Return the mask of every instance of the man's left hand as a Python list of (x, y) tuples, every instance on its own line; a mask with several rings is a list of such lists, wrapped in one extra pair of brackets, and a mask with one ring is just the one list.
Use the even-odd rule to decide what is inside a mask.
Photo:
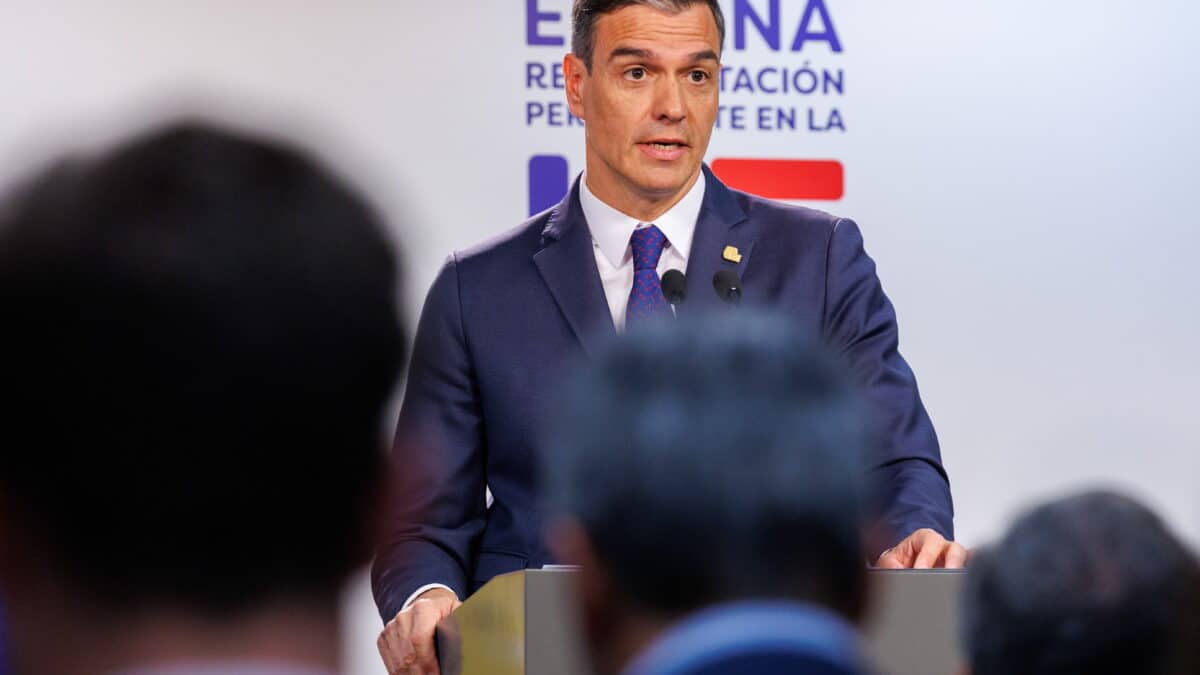
[(893, 547), (883, 552), (876, 564), (877, 568), (894, 569), (963, 568), (971, 553), (962, 546), (945, 538), (932, 529), (924, 528), (916, 531)]

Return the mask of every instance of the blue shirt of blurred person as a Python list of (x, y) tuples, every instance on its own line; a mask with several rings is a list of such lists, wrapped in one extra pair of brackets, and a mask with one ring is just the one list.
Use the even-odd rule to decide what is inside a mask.
[(808, 675), (857, 675), (867, 672), (856, 631), (844, 618), (825, 608), (811, 604), (780, 600), (750, 600), (714, 606), (696, 613), (672, 627), (624, 670), (623, 675), (760, 675), (764, 673), (804, 673)]

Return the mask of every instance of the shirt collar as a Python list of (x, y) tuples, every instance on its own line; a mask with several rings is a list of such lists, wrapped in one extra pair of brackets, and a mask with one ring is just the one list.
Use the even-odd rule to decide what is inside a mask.
[[(620, 267), (629, 255), (629, 240), (640, 222), (602, 201), (589, 190), (585, 172), (580, 181), (580, 204), (594, 242), (614, 267)], [(702, 170), (695, 183), (683, 198), (652, 223), (662, 231), (671, 245), (686, 263), (688, 257), (695, 228), (703, 202), (706, 180)]]

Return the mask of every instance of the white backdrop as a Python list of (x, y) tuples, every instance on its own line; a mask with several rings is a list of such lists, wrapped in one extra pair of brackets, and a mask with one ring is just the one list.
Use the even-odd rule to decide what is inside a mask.
[[(1200, 373), (1197, 279), (1191, 259), (1200, 245), (1194, 202), (1200, 173), (1200, 54), (1195, 42), (1200, 6), (1188, 0), (914, 1), (825, 0), (842, 52), (819, 39), (789, 50), (808, 0), (779, 0), (780, 51), (771, 50), (752, 22), (744, 23), (746, 50), (734, 50), (734, 1), (725, 2), (731, 25), (725, 60), (730, 66), (841, 69), (843, 92), (809, 96), (727, 93), (724, 104), (814, 109), (819, 120), (836, 106), (845, 131), (718, 130), (709, 156), (837, 159), (845, 168), (845, 198), (813, 205), (858, 220), (900, 317), (902, 349), (916, 370), (953, 481), (959, 538), (971, 546), (997, 534), (1016, 509), (1034, 500), (1097, 483), (1123, 488), (1151, 502), (1182, 533), (1200, 543), (1200, 422), (1193, 410)], [(527, 64), (557, 62), (564, 47), (529, 45), (528, 0), (310, 2), (211, 0), (205, 3), (8, 1), (0, 11), (0, 181), (7, 182), (57, 147), (103, 141), (165, 111), (201, 108), (303, 139), (369, 187), (403, 239), (409, 267), (408, 311), (412, 316), (444, 255), (518, 223), (528, 212), (527, 162), (532, 155), (562, 155), (575, 173), (582, 165), (582, 130), (577, 126), (550, 127), (547, 116), (528, 122), (528, 104), (561, 102), (561, 91), (527, 88)], [(379, 624), (361, 578), (346, 601), (348, 667), (352, 673), (380, 673), (372, 641)], [(534, 35), (549, 38), (568, 34), (566, 21), (541, 20)], [(536, 0), (537, 12), (567, 14), (570, 0)], [(749, 0), (746, 4), (766, 22), (770, 0)], [(829, 30), (817, 19), (809, 30)]]

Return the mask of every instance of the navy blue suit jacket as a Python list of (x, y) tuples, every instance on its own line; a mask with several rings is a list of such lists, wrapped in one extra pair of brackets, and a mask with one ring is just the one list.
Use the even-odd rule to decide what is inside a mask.
[[(596, 351), (615, 331), (595, 262), (592, 239), (579, 203), (578, 181), (560, 204), (486, 244), (451, 256), (430, 289), (419, 322), (394, 454), (396, 468), (404, 474), (403, 507), (393, 515), (390, 539), (379, 552), (373, 571), (373, 589), (383, 618), (391, 619), (414, 590), (428, 583), (445, 583), (465, 598), (494, 575), (553, 562), (545, 543), (536, 487), (537, 438), (569, 363)], [(844, 357), (872, 405), (884, 437), (880, 453), (867, 467), (881, 505), (880, 521), (895, 541), (924, 526), (952, 538), (952, 504), (935, 432), (919, 397), (913, 373), (899, 353), (896, 319), (854, 222), (807, 208), (778, 203), (726, 188), (705, 166), (707, 184), (686, 271), (691, 292), (680, 313), (722, 309), (710, 281), (719, 269), (733, 269), (742, 280), (744, 304), (768, 305), (785, 312)], [(722, 258), (726, 245), (735, 246), (742, 256), (737, 264)], [(484, 503), (488, 486), (495, 500), (490, 509)]]

